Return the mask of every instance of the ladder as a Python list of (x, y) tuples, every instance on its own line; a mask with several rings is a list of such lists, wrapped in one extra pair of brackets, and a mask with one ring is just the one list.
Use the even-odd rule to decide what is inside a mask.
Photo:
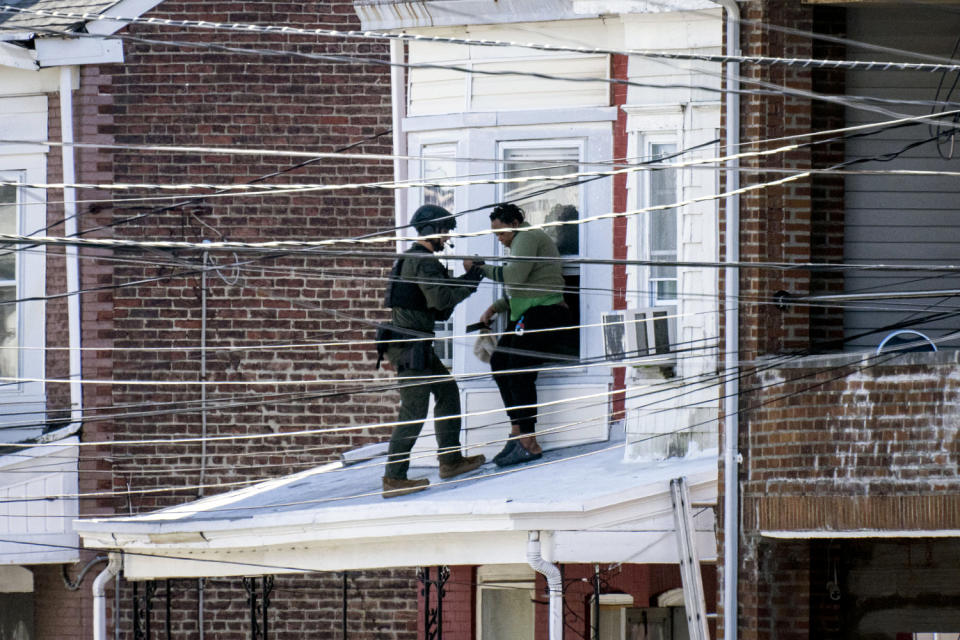
[(670, 480), (670, 487), (678, 549), (685, 608), (690, 640), (710, 640), (700, 566), (695, 540), (695, 531), (691, 513), (688, 488), (685, 476)]

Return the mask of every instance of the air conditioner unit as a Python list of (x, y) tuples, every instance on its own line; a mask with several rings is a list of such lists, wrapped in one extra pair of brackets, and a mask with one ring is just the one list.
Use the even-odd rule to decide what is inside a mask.
[(673, 309), (661, 307), (609, 311), (602, 314), (602, 322), (605, 352), (606, 357), (613, 360), (628, 360), (637, 365), (649, 366), (672, 366), (676, 360), (672, 345), (674, 341), (672, 316), (676, 315)]

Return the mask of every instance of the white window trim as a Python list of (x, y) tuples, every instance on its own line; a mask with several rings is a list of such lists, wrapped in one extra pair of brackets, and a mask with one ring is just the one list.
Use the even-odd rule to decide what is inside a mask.
[[(482, 598), (484, 589), (502, 588), (521, 589), (528, 589), (531, 597), (535, 596), (536, 573), (527, 565), (485, 565), (477, 568), (477, 573), (475, 594), (476, 610), (476, 638), (483, 638), (483, 630), (482, 625), (483, 615)], [(534, 630), (530, 630), (532, 635)]]
[[(648, 307), (678, 306), (678, 297), (671, 300), (659, 300), (653, 281), (653, 266), (641, 264), (639, 282), (642, 299), (641, 307)], [(675, 132), (646, 133), (640, 138), (641, 151), (640, 155), (645, 158), (652, 158), (654, 144), (673, 144), (678, 151), (680, 147), (679, 138)], [(637, 240), (641, 260), (652, 260), (653, 256), (650, 247), (651, 217), (648, 213), (639, 216), (637, 225), (639, 232)], [(641, 207), (649, 207), (653, 204), (651, 200), (653, 171), (641, 171), (635, 175), (640, 182), (639, 192)], [(681, 234), (680, 230), (681, 214), (680, 209), (676, 208), (675, 231), (676, 244), (674, 248), (675, 259), (679, 259)], [(677, 181), (674, 201), (679, 201), (683, 192), (682, 173), (677, 171)], [(679, 273), (675, 278), (677, 285), (677, 294), (679, 297)]]
[[(41, 300), (20, 303), (18, 311), (19, 367), (18, 377), (28, 381), (0, 385), (0, 402), (5, 403), (7, 418), (0, 417), (0, 422), (28, 422), (40, 424), (45, 421), (45, 386), (42, 380), (45, 376), (45, 303)], [(17, 298), (42, 297), (45, 293), (45, 248), (39, 246), (17, 253)], [(45, 155), (25, 155), (0, 155), (0, 176), (5, 180), (11, 179), (26, 183), (46, 183)], [(46, 223), (45, 190), (20, 188), (18, 192), (18, 209), (17, 234), (26, 235), (44, 227)], [(41, 431), (42, 427), (7, 431), (0, 439), (7, 442), (19, 440)], [(29, 414), (29, 420), (15, 413), (41, 411)]]

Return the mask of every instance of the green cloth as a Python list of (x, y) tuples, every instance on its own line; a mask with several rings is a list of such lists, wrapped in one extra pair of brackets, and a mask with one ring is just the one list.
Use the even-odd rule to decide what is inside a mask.
[(562, 272), (562, 264), (558, 259), (560, 255), (555, 243), (546, 233), (538, 229), (530, 229), (528, 224), (524, 223), (518, 228), (510, 247), (510, 255), (516, 257), (545, 257), (551, 260), (538, 261), (534, 260), (512, 261), (508, 260), (504, 266), (483, 265), (482, 269), (486, 277), (505, 284), (507, 296), (494, 303), (494, 307), (499, 313), (509, 309), (511, 321), (516, 321), (529, 309), (536, 306), (546, 306), (563, 303), (564, 298), (562, 292), (565, 285)]

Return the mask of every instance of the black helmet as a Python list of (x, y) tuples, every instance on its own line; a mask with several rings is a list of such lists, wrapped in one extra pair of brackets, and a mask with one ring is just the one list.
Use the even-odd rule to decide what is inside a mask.
[(437, 205), (426, 204), (418, 208), (411, 219), (411, 224), (419, 235), (431, 235), (446, 232), (452, 230), (456, 227), (456, 221), (453, 215), (444, 208)]

